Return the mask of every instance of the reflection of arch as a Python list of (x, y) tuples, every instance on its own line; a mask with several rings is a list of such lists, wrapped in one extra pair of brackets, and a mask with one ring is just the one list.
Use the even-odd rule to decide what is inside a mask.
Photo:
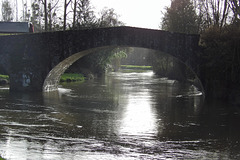
[(101, 50), (103, 48), (97, 48), (93, 49), (87, 50), (74, 54), (71, 56), (67, 58), (55, 66), (48, 74), (44, 82), (43, 87), (43, 91), (50, 91), (57, 90), (59, 81), (60, 81), (60, 77), (65, 71), (70, 66), (76, 61), (81, 58), (97, 50)]
[[(156, 56), (155, 57), (155, 61), (162, 60), (162, 57), (166, 58), (170, 58), (169, 62), (173, 62), (174, 63), (172, 64), (177, 66), (173, 67), (172, 74), (170, 75), (166, 75), (164, 76), (170, 78), (168, 79), (173, 79), (182, 82), (187, 82), (196, 86), (199, 90), (204, 91), (204, 89), (202, 83), (198, 74), (197, 73), (198, 70), (197, 70), (185, 62), (181, 59), (177, 57), (173, 56), (170, 54), (163, 52), (155, 50), (154, 51)], [(158, 74), (156, 75), (159, 75), (156, 70), (152, 69)], [(197, 64), (196, 65), (197, 67)], [(184, 75), (181, 75), (182, 74)]]

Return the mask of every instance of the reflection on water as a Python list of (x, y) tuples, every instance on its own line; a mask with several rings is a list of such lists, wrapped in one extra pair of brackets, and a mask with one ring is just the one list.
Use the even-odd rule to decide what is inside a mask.
[(137, 135), (141, 136), (151, 134), (156, 132), (156, 116), (153, 110), (150, 102), (151, 98), (148, 92), (144, 92), (140, 94), (142, 95), (129, 95), (128, 98), (128, 103), (127, 103), (125, 111), (124, 110), (121, 126), (120, 133), (122, 134), (133, 135)]
[(236, 107), (220, 102), (216, 101), (209, 104), (203, 104), (201, 93), (193, 86), (154, 76), (152, 72), (145, 73), (112, 73), (101, 79), (90, 80), (83, 83), (75, 83), (63, 84), (57, 92), (28, 94), (20, 93), (11, 93), (6, 89), (0, 89), (0, 154), (10, 160), (43, 159), (138, 159), (240, 159), (240, 137), (239, 139), (240, 128), (239, 124), (240, 116)]

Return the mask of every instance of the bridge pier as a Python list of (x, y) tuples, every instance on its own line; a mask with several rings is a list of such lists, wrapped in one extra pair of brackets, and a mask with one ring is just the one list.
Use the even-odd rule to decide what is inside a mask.
[(25, 71), (21, 71), (17, 73), (12, 73), (9, 75), (10, 79), (10, 90), (13, 91), (30, 92), (40, 92), (42, 91), (42, 87), (43, 83), (42, 78), (39, 79), (37, 73)]

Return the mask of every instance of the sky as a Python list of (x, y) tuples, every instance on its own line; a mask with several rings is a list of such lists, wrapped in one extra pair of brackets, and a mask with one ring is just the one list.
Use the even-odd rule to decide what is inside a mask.
[[(124, 22), (126, 26), (130, 26), (137, 27), (155, 29), (159, 29), (159, 28), (161, 21), (163, 15), (162, 12), (165, 12), (165, 8), (169, 6), (170, 6), (171, 0), (90, 0), (91, 4), (94, 8), (96, 13), (98, 13), (105, 7), (109, 8), (113, 8), (118, 15), (120, 16), (119, 19), (120, 21)], [(22, 15), (21, 8), (22, 0), (17, 0), (18, 4), (20, 11), (19, 9), (18, 15)], [(16, 0), (8, 0), (14, 4), (16, 3)], [(29, 6), (33, 0), (27, 0), (28, 4)], [(60, 2), (64, 2), (64, 0), (60, 0)], [(0, 5), (2, 1), (0, 0)], [(14, 11), (15, 13), (15, 9), (14, 7)]]
[(92, 4), (96, 11), (100, 11), (105, 7), (109, 8), (113, 8), (120, 16), (119, 20), (120, 20), (125, 23), (126, 26), (140, 27), (143, 28), (158, 29), (162, 18), (162, 12), (165, 12), (165, 7), (170, 6), (170, 4), (171, 0), (91, 0), (91, 4)]

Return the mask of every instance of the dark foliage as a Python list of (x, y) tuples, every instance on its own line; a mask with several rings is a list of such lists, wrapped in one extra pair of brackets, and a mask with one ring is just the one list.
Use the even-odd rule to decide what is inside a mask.
[[(218, 27), (214, 27), (210, 28), (204, 32), (201, 36), (201, 44), (203, 48), (201, 69), (201, 74), (205, 82), (204, 82), (208, 89), (210, 93), (216, 92), (216, 89), (222, 89), (226, 91), (231, 90), (240, 86), (240, 32), (240, 28), (234, 25), (229, 26), (225, 27), (220, 30)], [(226, 97), (229, 95), (225, 95)]]

